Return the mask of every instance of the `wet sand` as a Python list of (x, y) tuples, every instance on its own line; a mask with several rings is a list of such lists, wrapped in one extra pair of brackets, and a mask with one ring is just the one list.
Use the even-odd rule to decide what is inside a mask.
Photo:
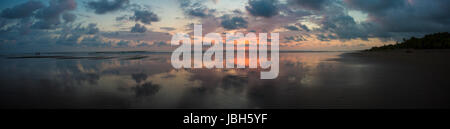
[(448, 59), (450, 52), (446, 50), (408, 51), (399, 50), (388, 52), (353, 52), (349, 53), (335, 52), (286, 52), (280, 53), (280, 73), (278, 79), (268, 80), (259, 79), (259, 71), (248, 69), (211, 69), (191, 70), (187, 69), (175, 70), (170, 64), (170, 53), (79, 53), (33, 54), (5, 55), (0, 61), (0, 108), (117, 108), (184, 109), (188, 108), (205, 109), (262, 109), (274, 108), (281, 109), (381, 109), (450, 108), (450, 83), (449, 78), (450, 64)]
[(342, 54), (340, 58), (336, 60), (350, 65), (355, 64), (363, 66), (367, 66), (367, 69), (363, 69), (361, 76), (367, 79), (366, 87), (369, 87), (367, 95), (371, 108), (450, 108), (450, 80), (450, 50), (390, 50), (392, 51), (369, 52), (360, 52), (346, 53)]

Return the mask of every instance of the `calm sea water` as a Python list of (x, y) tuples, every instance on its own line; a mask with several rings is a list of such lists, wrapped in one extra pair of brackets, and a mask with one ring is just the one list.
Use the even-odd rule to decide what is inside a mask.
[(172, 68), (170, 61), (170, 53), (64, 53), (19, 55), (5, 56), (0, 59), (0, 104), (2, 108), (165, 108), (249, 108), (253, 109), (266, 108), (393, 108), (448, 107), (447, 93), (438, 89), (424, 90), (419, 86), (407, 87), (416, 83), (407, 81), (397, 82), (388, 76), (400, 76), (394, 73), (389, 75), (380, 72), (393, 70), (368, 63), (353, 63), (337, 61), (341, 52), (296, 52), (296, 53), (280, 53), (280, 73), (277, 79), (271, 80), (259, 80), (259, 70), (249, 69), (185, 69), (177, 70)]

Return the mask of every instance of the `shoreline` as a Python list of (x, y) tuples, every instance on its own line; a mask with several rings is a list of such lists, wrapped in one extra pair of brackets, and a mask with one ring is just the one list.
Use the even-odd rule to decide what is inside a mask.
[(450, 57), (450, 49), (400, 49), (398, 50), (376, 51), (360, 51), (354, 52), (344, 53), (340, 55), (340, 59), (336, 59), (336, 61), (340, 61), (349, 62), (354, 61), (373, 62), (377, 62), (382, 64), (385, 63), (401, 63), (426, 64), (430, 65), (435, 64), (442, 64), (442, 63), (450, 65), (450, 60), (447, 59)]

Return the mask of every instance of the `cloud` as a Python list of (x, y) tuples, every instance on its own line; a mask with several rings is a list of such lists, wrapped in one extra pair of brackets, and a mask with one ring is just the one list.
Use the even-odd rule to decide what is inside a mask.
[(111, 12), (117, 11), (123, 9), (127, 8), (125, 7), (131, 2), (128, 0), (100, 0), (96, 1), (91, 1), (86, 3), (86, 7), (94, 10), (96, 14), (105, 14)]
[(338, 14), (334, 15), (329, 15), (325, 16), (325, 17), (321, 24), (322, 24), (320, 30), (324, 30), (326, 32), (330, 32), (336, 35), (330, 35), (329, 38), (338, 38), (344, 40), (361, 38), (359, 39), (367, 40), (369, 36), (369, 32), (367, 32), (366, 28), (364, 23), (360, 24), (356, 23), (353, 18), (345, 14)]
[(284, 28), (288, 25), (294, 24), (299, 22), (300, 21), (304, 21), (309, 20), (306, 18), (314, 16), (314, 15), (311, 11), (299, 10), (290, 6), (289, 6), (285, 3), (277, 3), (276, 6), (279, 15), (275, 15), (270, 17), (261, 18), (257, 17), (251, 17), (247, 18), (248, 23), (252, 23), (248, 25), (248, 30), (254, 31), (257, 32), (270, 32), (276, 29)]
[(231, 17), (226, 15), (221, 17), (221, 24), (223, 28), (230, 30), (242, 28), (246, 28), (248, 25), (248, 23), (244, 18), (240, 17)]
[[(56, 29), (51, 31), (38, 29), (32, 29), (24, 27), (22, 28), (15, 28), (7, 33), (0, 34), (0, 49), (5, 48), (10, 48), (10, 51), (20, 51), (29, 49), (35, 51), (56, 51), (54, 50), (62, 51), (65, 49), (69, 49), (87, 47), (111, 47), (111, 42), (104, 38), (99, 34), (99, 29), (95, 26), (97, 25), (92, 23), (85, 26), (80, 24), (76, 25), (68, 24), (64, 24), (60, 26), (60, 29)], [(22, 20), (19, 27), (32, 25), (27, 20)], [(25, 32), (29, 34), (21, 34)]]
[(131, 16), (127, 15), (124, 15), (116, 17), (116, 21), (124, 21), (129, 20), (129, 17)]
[(289, 25), (290, 26), (285, 26), (286, 29), (293, 31), (299, 31), (300, 30), (297, 26)]
[(450, 5), (450, 1), (446, 0), (366, 0), (362, 1), (358, 0), (344, 0), (344, 2), (349, 8), (361, 11), (369, 15), (368, 21), (378, 25), (383, 31), (390, 32), (395, 32), (406, 33), (415, 32), (430, 33), (435, 32), (450, 31), (450, 9), (448, 8)]
[[(202, 18), (200, 21), (202, 25), (203, 29), (202, 33), (205, 34), (209, 33), (214, 32), (219, 28), (220, 28), (221, 24), (220, 23), (220, 18), (214, 17), (205, 17), (207, 18)], [(191, 29), (193, 29), (193, 25), (190, 25)]]
[(151, 22), (155, 22), (159, 21), (159, 17), (154, 13), (150, 11), (146, 10), (143, 11), (137, 10), (134, 12), (134, 16), (130, 17), (130, 20), (139, 21), (142, 23), (147, 24), (151, 24)]
[(299, 23), (295, 24), (303, 30), (309, 32), (310, 30), (307, 26)]
[(62, 17), (66, 23), (74, 22), (76, 20), (77, 16), (75, 14), (69, 13), (64, 13)]
[(177, 30), (175, 28), (171, 27), (160, 27), (160, 29), (168, 31), (170, 31)]
[(151, 11), (146, 8), (136, 5), (134, 5), (133, 9), (132, 9), (134, 13), (132, 16), (128, 15), (124, 15), (116, 17), (116, 21), (132, 21), (139, 22), (141, 23), (150, 25), (152, 22), (156, 22), (160, 21), (160, 17), (159, 19), (158, 15)]
[(76, 26), (72, 26), (68, 25), (63, 26), (61, 31), (56, 33), (60, 34), (57, 38), (57, 44), (62, 45), (74, 46), (77, 45), (96, 46), (100, 43), (95, 43), (95, 41), (97, 41), (101, 43), (103, 43), (102, 38), (97, 35), (100, 31), (98, 27), (97, 29), (97, 24), (93, 23), (89, 23), (87, 26), (83, 26), (80, 24)]
[(151, 96), (155, 94), (160, 90), (160, 86), (152, 83), (153, 82), (148, 82), (141, 85), (138, 85), (133, 88), (135, 92), (136, 97), (146, 97)]
[(83, 25), (79, 24), (75, 26), (67, 25), (63, 26), (62, 31), (61, 33), (64, 34), (90, 34), (90, 35), (94, 34), (98, 34), (100, 31), (100, 29), (98, 28), (96, 23), (90, 23), (86, 26), (81, 26)]
[(168, 33), (160, 32), (156, 32), (149, 30), (148, 29), (145, 33), (139, 34), (133, 33), (129, 31), (124, 31), (110, 32), (106, 32), (102, 33), (102, 37), (103, 36), (110, 39), (121, 40), (130, 40), (147, 42), (164, 41), (170, 41), (171, 39), (171, 35)]
[(97, 24), (93, 23), (90, 23), (87, 27), (86, 29), (85, 27), (86, 33), (87, 34), (96, 34), (100, 32), (99, 27), (98, 29)]
[(271, 17), (279, 14), (279, 8), (276, 6), (279, 4), (277, 0), (249, 0), (246, 9), (251, 15), (256, 16), (267, 17)]
[(406, 0), (344, 0), (345, 3), (349, 5), (348, 6), (352, 8), (369, 12), (382, 12), (386, 10), (398, 8), (403, 6), (406, 4)]
[(143, 73), (135, 73), (137, 74), (132, 74), (131, 77), (137, 82), (135, 83), (139, 83), (145, 81), (147, 78), (148, 77), (147, 74)]
[[(312, 31), (316, 36), (317, 39), (322, 41), (337, 40), (345, 41), (346, 40), (357, 39), (368, 40), (369, 37), (373, 36), (374, 30), (370, 31), (372, 23), (366, 22), (361, 22), (359, 23), (355, 21), (353, 17), (349, 16), (345, 8), (338, 4), (340, 3), (337, 3), (330, 5), (325, 9), (323, 9), (319, 12), (314, 13), (321, 16), (318, 20), (313, 20), (315, 24), (319, 25), (320, 27), (315, 29)], [(300, 24), (296, 24), (299, 26), (305, 28), (305, 30), (310, 30), (305, 26)]]
[[(445, 31), (450, 31), (450, 17), (448, 7), (450, 2), (443, 0), (435, 0), (431, 2), (424, 0), (398, 0), (394, 1), (382, 0), (328, 0), (288, 0), (287, 5), (279, 3), (278, 7), (281, 15), (276, 16), (277, 19), (284, 19), (277, 21), (262, 21), (267, 24), (260, 24), (258, 20), (250, 19), (249, 29), (253, 30), (257, 30), (262, 27), (266, 30), (271, 30), (267, 27), (275, 28), (280, 25), (285, 28), (291, 31), (305, 31), (313, 35), (318, 39), (323, 41), (338, 40), (344, 41), (356, 39), (367, 40), (370, 38), (380, 38), (384, 41), (401, 39), (403, 37), (420, 36), (426, 33), (440, 32)], [(367, 14), (367, 19), (363, 17), (362, 21), (356, 21), (354, 16), (349, 15), (349, 10), (354, 11), (359, 11), (363, 14)], [(319, 28), (311, 29), (304, 25), (299, 23), (292, 25), (293, 21), (299, 21), (312, 23)], [(296, 16), (298, 19), (291, 18)], [(271, 19), (275, 19), (272, 15)]]
[(154, 42), (152, 45), (152, 46), (161, 47), (166, 46), (170, 46), (167, 42), (163, 41), (156, 41), (158, 42)]
[(7, 25), (9, 26), (4, 30), (9, 32), (14, 33), (14, 31), (19, 32), (20, 35), (28, 34), (33, 31), (30, 29), (53, 29), (58, 28), (61, 24), (61, 18), (67, 23), (72, 22), (76, 20), (76, 16), (68, 12), (76, 9), (77, 3), (73, 0), (50, 0), (48, 6), (46, 6), (42, 3), (38, 1), (29, 1), (25, 3), (14, 6), (14, 7), (3, 10), (1, 15), (6, 19), (14, 19), (14, 21), (4, 20), (7, 22), (2, 22), (2, 28)]
[[(160, 44), (156, 46), (159, 46), (163, 45), (159, 42), (170, 40), (170, 34), (167, 33), (153, 32), (146, 30), (145, 26), (141, 25), (135, 26), (133, 32), (138, 32), (143, 34), (130, 33), (132, 31), (124, 32), (119, 31), (109, 33), (105, 32), (101, 32), (96, 23), (92, 23), (85, 25), (79, 24), (75, 24), (77, 17), (72, 11), (76, 9), (77, 3), (73, 0), (50, 0), (48, 5), (34, 11), (32, 11), (31, 15), (21, 16), (15, 19), (0, 17), (0, 43), (0, 49), (8, 48), (17, 51), (31, 49), (34, 51), (54, 50), (55, 49), (63, 51), (63, 49), (96, 48), (112, 48), (117, 45), (124, 44), (120, 42), (128, 42), (127, 47), (135, 47), (136, 45), (143, 44), (147, 42)], [(149, 11), (140, 11), (143, 13), (136, 13), (136, 16), (127, 16), (127, 19), (149, 24), (155, 21), (155, 15)], [(17, 7), (24, 7), (19, 5), (11, 9), (17, 9)], [(50, 31), (41, 29), (53, 29)], [(154, 45), (148, 47), (154, 47)]]
[(83, 39), (79, 42), (81, 43), (76, 46), (78, 46), (91, 47), (89, 48), (95, 47), (100, 48), (98, 47), (109, 48), (107, 47), (111, 48), (113, 43), (114, 42), (110, 41), (99, 35), (95, 35), (91, 36), (83, 37)]
[(289, 0), (289, 2), (299, 6), (306, 9), (316, 10), (320, 10), (324, 7), (326, 3), (330, 1), (331, 0)]
[(136, 43), (138, 44), (134, 47), (143, 48), (159, 48), (157, 49), (166, 48), (170, 48), (171, 46), (169, 42), (169, 44), (165, 41), (156, 41), (152, 42), (144, 42)]
[(187, 16), (192, 17), (204, 18), (209, 16), (213, 16), (216, 11), (217, 10), (207, 8), (206, 6), (202, 4), (205, 1), (196, 1), (182, 0), (178, 0), (180, 4), (180, 7)]
[(296, 23), (295, 25), (290, 25), (283, 27), (291, 31), (304, 31), (309, 32), (310, 30), (307, 26), (300, 23)]
[[(130, 41), (120, 40), (121, 41), (117, 42), (116, 46), (119, 47), (129, 47), (131, 43)], [(139, 83), (138, 81), (137, 83)]]
[(7, 33), (13, 32), (15, 31), (19, 32), (20, 35), (25, 35), (30, 33), (31, 31), (31, 27), (33, 23), (33, 20), (30, 18), (25, 18), (17, 20), (13, 19), (7, 19), (1, 18), (1, 23), (0, 30), (1, 28), (0, 32)]
[(330, 41), (331, 39), (335, 39), (337, 38), (331, 35), (320, 33), (322, 34), (316, 34), (318, 40), (323, 41)]
[(145, 26), (138, 23), (136, 23), (134, 27), (131, 28), (131, 32), (138, 33), (143, 33), (147, 31), (147, 28)]
[(254, 31), (258, 33), (263, 32), (265, 33), (273, 31), (273, 30), (285, 27), (287, 25), (294, 24), (303, 19), (303, 17), (297, 16), (286, 16), (279, 15), (269, 18), (251, 18), (247, 19), (249, 24), (248, 25), (248, 30), (250, 30)]
[(17, 5), (11, 8), (7, 8), (2, 11), (1, 13), (1, 17), (11, 19), (15, 19), (28, 17), (32, 16), (35, 11), (39, 9), (44, 7), (44, 5), (42, 2), (38, 1), (31, 0), (27, 2), (22, 4)]
[[(203, 33), (215, 32), (238, 29), (243, 29), (254, 32), (268, 32), (282, 30), (290, 35), (283, 35), (279, 39), (295, 42), (305, 39), (297, 36), (309, 34), (308, 39), (316, 38), (322, 41), (338, 40), (343, 41), (360, 40), (371, 40), (376, 37), (385, 40), (394, 40), (412, 36), (420, 36), (427, 33), (450, 31), (450, 1), (446, 0), (249, 0), (245, 8), (226, 10), (222, 10), (221, 7), (216, 10), (208, 5), (215, 5), (212, 0), (195, 0), (191, 1), (179, 0), (181, 10), (187, 18), (199, 18), (197, 19), (184, 19), (184, 24), (189, 23), (203, 24)], [(76, 0), (46, 0), (50, 3), (44, 3), (38, 0), (30, 0), (0, 11), (0, 44), (8, 43), (20, 45), (38, 44), (44, 47), (51, 45), (84, 46), (107, 46), (111, 44), (129, 44), (126, 46), (135, 46), (145, 42), (150, 47), (159, 46), (170, 40), (170, 34), (166, 32), (183, 29), (167, 27), (155, 26), (160, 32), (155, 32), (145, 27), (152, 23), (161, 21), (160, 17), (147, 6), (130, 3), (130, 0), (92, 0), (85, 2), (86, 8), (92, 10), (91, 14), (105, 14), (117, 11), (124, 11), (125, 15), (117, 17), (118, 21), (127, 20), (118, 28), (111, 28), (126, 30), (114, 32), (101, 32), (96, 24), (85, 24), (77, 26), (78, 20), (84, 10), (76, 10), (77, 6)], [(364, 16), (354, 15), (352, 12), (357, 12)], [(129, 22), (136, 25), (128, 27)], [(177, 15), (177, 20), (182, 20)], [(106, 24), (106, 28), (111, 27)]]
[(77, 2), (76, 4), (75, 0), (51, 0), (48, 7), (46, 7), (38, 11), (35, 17), (38, 19), (38, 23), (37, 21), (32, 27), (40, 29), (54, 29), (58, 25), (61, 23), (61, 14), (67, 11), (75, 10), (77, 6)]
[(307, 41), (307, 39), (300, 35), (296, 36), (291, 36), (285, 37), (285, 40), (288, 42), (294, 42)]
[(2, 28), (9, 24), (12, 22), (8, 19), (7, 19), (0, 17), (0, 30), (4, 29)]

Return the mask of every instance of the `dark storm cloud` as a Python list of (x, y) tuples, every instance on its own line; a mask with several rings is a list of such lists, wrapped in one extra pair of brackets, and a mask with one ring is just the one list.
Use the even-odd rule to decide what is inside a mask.
[(34, 28), (43, 29), (52, 29), (54, 28), (61, 23), (61, 16), (64, 12), (68, 11), (75, 10), (77, 6), (77, 2), (76, 4), (75, 0), (51, 0), (49, 4), (51, 4), (49, 6), (42, 9), (37, 12), (36, 17), (39, 20), (33, 26)]
[(131, 32), (138, 33), (143, 33), (147, 31), (147, 28), (145, 26), (138, 23), (136, 23), (134, 27), (131, 28)]
[(180, 4), (180, 8), (182, 9), (185, 14), (191, 17), (197, 17), (202, 18), (206, 17), (211, 16), (215, 13), (215, 10), (214, 9), (210, 9), (208, 8), (204, 5), (203, 4), (204, 1), (198, 0), (193, 1), (185, 0), (178, 0)]
[(331, 0), (290, 0), (288, 1), (303, 8), (315, 10), (320, 10), (324, 7), (326, 3), (330, 1)]
[(246, 9), (251, 15), (256, 16), (267, 17), (271, 17), (279, 14), (279, 8), (276, 6), (279, 4), (277, 0), (249, 0)]
[(35, 11), (39, 9), (44, 7), (44, 5), (42, 2), (38, 1), (37, 1), (32, 0), (25, 3), (17, 5), (11, 8), (7, 8), (2, 11), (1, 13), (1, 17), (12, 19), (15, 19), (28, 17), (32, 16)]
[(113, 12), (119, 10), (127, 8), (125, 7), (131, 2), (128, 0), (99, 0), (97, 1), (91, 1), (86, 3), (87, 8), (92, 9), (94, 10), (96, 14), (104, 14), (109, 12)]
[(160, 20), (158, 16), (154, 13), (150, 11), (146, 10), (137, 10), (134, 12), (134, 16), (130, 17), (130, 19), (136, 21), (136, 22), (138, 21), (145, 24), (151, 24), (151, 22), (156, 22)]
[(222, 21), (221, 22), (222, 27), (229, 30), (242, 28), (246, 28), (248, 24), (248, 23), (244, 18), (240, 17), (231, 17), (226, 15), (226, 16), (221, 17)]
[(382, 30), (389, 32), (421, 32), (426, 33), (446, 31), (450, 31), (450, 1), (446, 0), (346, 0), (344, 1), (350, 8), (363, 11), (369, 15), (369, 21), (379, 25)]

